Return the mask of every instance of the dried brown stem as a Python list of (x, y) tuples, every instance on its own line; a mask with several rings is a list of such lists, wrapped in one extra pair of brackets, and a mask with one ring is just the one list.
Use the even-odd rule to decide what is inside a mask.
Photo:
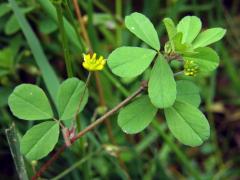
[(73, 3), (76, 15), (81, 28), (81, 30), (83, 37), (84, 38), (86, 42), (88, 47), (89, 47), (91, 53), (92, 51), (91, 44), (87, 31), (85, 27), (84, 20), (83, 20), (80, 8), (78, 4), (78, 0), (73, 0)]
[(146, 88), (142, 86), (137, 90), (137, 91), (120, 103), (115, 107), (99, 118), (84, 129), (75, 136), (72, 140), (72, 142), (74, 142), (85, 134), (89, 131), (90, 131), (98, 125), (105, 121), (105, 120), (120, 109), (138, 95)]
[[(99, 102), (100, 106), (105, 107), (106, 105), (106, 103), (104, 97), (103, 90), (101, 86), (100, 78), (99, 77), (98, 72), (96, 72), (94, 73), (95, 77), (96, 85), (99, 96)], [(107, 128), (108, 138), (109, 136), (110, 141), (114, 144), (115, 144), (115, 140), (112, 133), (112, 129), (111, 124), (108, 119), (106, 119), (105, 124)]]
[(56, 151), (54, 155), (43, 165), (35, 175), (35, 176), (32, 177), (32, 180), (36, 180), (41, 176), (43, 172), (45, 172), (48, 167), (55, 161), (66, 148), (67, 147), (65, 143), (61, 148), (58, 149), (58, 151)]

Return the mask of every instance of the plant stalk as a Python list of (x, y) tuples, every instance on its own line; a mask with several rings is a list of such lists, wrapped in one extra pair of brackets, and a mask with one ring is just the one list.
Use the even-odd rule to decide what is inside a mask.
[(86, 92), (87, 88), (91, 78), (91, 74), (93, 73), (89, 72), (85, 85), (82, 96), (80, 97), (79, 104), (78, 106), (74, 117), (76, 118), (74, 118), (77, 122), (79, 118), (78, 116), (82, 102), (84, 98), (84, 96)]
[(13, 158), (16, 169), (20, 180), (27, 180), (28, 178), (24, 161), (23, 157), (20, 151), (20, 144), (16, 128), (14, 123), (11, 125), (8, 130), (7, 128), (5, 131), (8, 142), (11, 152), (11, 154)]
[(73, 77), (73, 72), (71, 64), (70, 53), (68, 43), (66, 36), (65, 30), (64, 27), (63, 18), (62, 5), (57, 3), (56, 2), (55, 7), (56, 7), (58, 20), (60, 33), (61, 34), (62, 44), (64, 54), (64, 58), (67, 71), (68, 78), (69, 77)]
[[(89, 35), (86, 29), (84, 22), (79, 5), (78, 4), (77, 0), (73, 0), (74, 7), (79, 24), (82, 30), (83, 36), (89, 48), (89, 51), (92, 55), (93, 51), (93, 47), (91, 42), (90, 41)], [(100, 80), (98, 72), (94, 72), (95, 79), (96, 85), (96, 86), (98, 93), (100, 101), (99, 102), (100, 106), (106, 107), (105, 97), (104, 99), (103, 89)], [(108, 136), (112, 143), (115, 144), (115, 139), (113, 135), (112, 130), (111, 124), (107, 119), (105, 122), (107, 129)], [(91, 5), (92, 7), (92, 2), (89, 2), (89, 8), (89, 9), (93, 9), (90, 6)], [(89, 22), (91, 22), (92, 16), (89, 15)], [(93, 11), (89, 11), (88, 14), (91, 14), (92, 12)]]
[(72, 0), (73, 2), (74, 7), (77, 18), (80, 25), (82, 34), (84, 39), (85, 39), (86, 42), (90, 52), (92, 51), (90, 40), (88, 36), (88, 34), (84, 24), (84, 21), (82, 17), (80, 8), (78, 4), (78, 1), (76, 0)]
[[(77, 35), (77, 37), (81, 46), (80, 50), (81, 52), (85, 52), (86, 50), (86, 48), (83, 40), (81, 36), (80, 35), (79, 31), (73, 17), (71, 10), (69, 6), (70, 3), (69, 0), (66, 0), (64, 3), (64, 7), (65, 7), (68, 19), (69, 19), (73, 26), (74, 30)], [(84, 49), (81, 48), (83, 47)]]

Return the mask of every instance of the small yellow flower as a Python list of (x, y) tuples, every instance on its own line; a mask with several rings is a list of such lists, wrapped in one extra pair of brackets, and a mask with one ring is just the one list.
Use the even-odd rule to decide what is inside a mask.
[(89, 71), (99, 71), (103, 69), (105, 64), (106, 64), (106, 59), (103, 58), (103, 56), (101, 56), (98, 58), (96, 58), (96, 54), (95, 52), (92, 56), (89, 54), (83, 54), (84, 60), (83, 64), (82, 62), (83, 67)]
[(186, 60), (184, 64), (184, 74), (188, 76), (196, 76), (196, 75), (199, 71), (199, 66), (192, 60)]

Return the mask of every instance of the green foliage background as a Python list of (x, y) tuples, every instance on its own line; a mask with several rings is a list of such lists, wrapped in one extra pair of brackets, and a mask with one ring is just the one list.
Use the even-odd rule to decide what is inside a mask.
[[(124, 134), (117, 124), (117, 114), (109, 118), (116, 144), (112, 144), (109, 139), (107, 129), (104, 124), (98, 127), (91, 133), (84, 136), (84, 141), (77, 142), (70, 150), (66, 150), (56, 162), (44, 173), (44, 177), (52, 177), (68, 179), (127, 179), (128, 174), (132, 179), (172, 179), (176, 178), (199, 179), (237, 179), (240, 175), (239, 167), (240, 163), (239, 154), (240, 143), (239, 124), (240, 89), (239, 58), (240, 35), (238, 31), (240, 4), (238, 0), (229, 1), (213, 0), (209, 1), (185, 0), (145, 0), (140, 1), (120, 0), (111, 1), (105, 0), (79, 0), (80, 5), (94, 51), (106, 57), (115, 49), (120, 46), (145, 46), (141, 41), (130, 33), (124, 26), (123, 20), (125, 16), (135, 11), (145, 14), (153, 23), (156, 28), (162, 45), (168, 40), (162, 20), (166, 17), (170, 17), (177, 23), (184, 15), (195, 15), (201, 18), (204, 28), (223, 27), (229, 30), (223, 41), (216, 43), (213, 47), (220, 55), (220, 68), (206, 77), (198, 77), (193, 79), (201, 90), (202, 103), (200, 107), (207, 117), (211, 127), (211, 138), (201, 146), (197, 148), (186, 147), (178, 142), (167, 129), (165, 120), (159, 119), (161, 125), (156, 121), (152, 122), (148, 128), (139, 134), (129, 136)], [(7, 106), (7, 98), (15, 86), (22, 83), (31, 83), (39, 85), (47, 92), (54, 92), (47, 95), (53, 105), (56, 96), (60, 81), (64, 80), (67, 76), (59, 33), (56, 14), (49, 0), (34, 0), (28, 1), (20, 0), (16, 1), (34, 31), (27, 28), (26, 22), (17, 20), (18, 15), (14, 15), (8, 2), (3, 0), (0, 4), (0, 114), (1, 135), (0, 178), (17, 179), (17, 174), (10, 151), (8, 142), (4, 132), (14, 121), (17, 129), (15, 133), (20, 137), (35, 124), (31, 121), (21, 121), (14, 117)], [(138, 78), (120, 78), (115, 76), (106, 68), (100, 75), (106, 105), (109, 109), (113, 107), (132, 92), (137, 89), (142, 79), (149, 77), (150, 72), (146, 72)], [(86, 71), (81, 67), (82, 56), (81, 45), (73, 27), (65, 20), (65, 26), (74, 65), (74, 71), (80, 79), (86, 80)], [(105, 107), (97, 107), (100, 100), (96, 90), (96, 83), (92, 80), (89, 87), (89, 101), (81, 115), (81, 128), (90, 123), (93, 112), (101, 114)], [(49, 157), (37, 162), (25, 161), (27, 171), (30, 177)], [(73, 24), (78, 25), (71, 3), (70, 8), (74, 14)], [(49, 62), (56, 72), (50, 70), (48, 62)], [(121, 161), (115, 156), (120, 154)], [(21, 167), (20, 156), (17, 160)], [(57, 147), (64, 141), (60, 140)], [(124, 161), (125, 166), (120, 162)], [(54, 78), (56, 73), (58, 78)], [(198, 105), (198, 101), (193, 103)]]

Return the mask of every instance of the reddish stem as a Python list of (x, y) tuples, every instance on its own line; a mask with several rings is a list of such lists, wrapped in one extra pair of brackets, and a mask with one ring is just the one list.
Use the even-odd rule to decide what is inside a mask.
[(58, 151), (56, 151), (54, 155), (43, 165), (35, 175), (35, 176), (32, 177), (32, 180), (37, 180), (38, 178), (39, 177), (40, 177), (43, 172), (45, 172), (48, 167), (56, 160), (65, 149), (66, 148), (67, 148), (66, 144), (64, 144), (60, 149), (59, 147)]

